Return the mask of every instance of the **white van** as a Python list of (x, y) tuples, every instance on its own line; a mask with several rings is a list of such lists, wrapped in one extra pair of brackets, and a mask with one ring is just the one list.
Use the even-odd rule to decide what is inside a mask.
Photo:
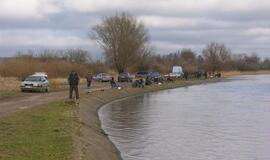
[(170, 77), (174, 77), (179, 78), (183, 76), (183, 70), (181, 66), (173, 66), (172, 71), (169, 75)]

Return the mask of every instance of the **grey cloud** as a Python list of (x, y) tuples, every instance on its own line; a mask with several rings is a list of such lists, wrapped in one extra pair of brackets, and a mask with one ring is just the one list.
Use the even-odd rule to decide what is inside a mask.
[[(209, 42), (214, 41), (224, 43), (235, 52), (256, 52), (264, 56), (270, 51), (269, 43), (270, 45), (270, 14), (268, 14), (270, 7), (270, 3), (266, 0), (254, 1), (256, 0), (247, 0), (250, 4), (246, 6), (247, 2), (243, 1), (235, 2), (235, 6), (232, 4), (233, 0), (211, 0), (201, 1), (197, 3), (193, 0), (187, 1), (175, 0), (152, 0), (148, 1), (116, 0), (115, 4), (113, 2), (104, 0), (96, 1), (88, 1), (92, 3), (77, 3), (82, 0), (51, 0), (47, 1), (43, 0), (42, 1), (50, 4), (46, 6), (56, 6), (56, 10), (46, 13), (41, 17), (37, 18), (29, 13), (25, 14), (26, 17), (17, 19), (4, 17), (8, 13), (0, 12), (0, 23), (0, 56), (10, 55), (19, 50), (51, 48), (67, 48), (80, 47), (88, 50), (95, 56), (100, 56), (102, 52), (98, 46), (93, 44), (87, 35), (93, 26), (101, 22), (103, 17), (114, 15), (116, 12), (127, 11), (145, 23), (152, 40), (152, 44), (156, 46), (157, 53), (165, 54), (183, 48), (192, 48), (196, 53), (200, 53), (202, 48)], [(67, 1), (77, 4), (73, 6), (67, 6)], [(262, 5), (255, 3), (260, 3), (261, 1)], [(87, 6), (91, 4), (94, 6)]]

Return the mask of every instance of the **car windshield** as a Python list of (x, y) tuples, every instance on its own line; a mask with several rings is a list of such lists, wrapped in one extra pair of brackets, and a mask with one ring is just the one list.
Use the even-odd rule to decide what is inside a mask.
[(129, 73), (120, 73), (121, 76), (129, 76)]
[(148, 72), (144, 71), (146, 72), (142, 71), (141, 72), (137, 72), (137, 74), (144, 75), (148, 74)]
[(103, 76), (108, 76), (106, 77), (110, 76), (110, 74), (104, 73)]
[(161, 75), (157, 72), (152, 72), (151, 71), (150, 76), (158, 76)]
[(29, 76), (31, 77), (27, 77), (25, 80), (25, 81), (29, 81), (34, 82), (42, 81), (42, 77), (38, 76)]

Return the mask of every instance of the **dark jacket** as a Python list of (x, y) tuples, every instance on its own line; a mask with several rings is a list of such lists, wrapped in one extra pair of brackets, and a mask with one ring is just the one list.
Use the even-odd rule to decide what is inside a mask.
[(89, 75), (85, 75), (87, 76), (85, 77), (88, 82), (91, 82), (93, 78), (94, 77), (90, 74), (87, 74)]
[(76, 73), (70, 73), (69, 77), (68, 78), (69, 85), (78, 85), (79, 83), (79, 79), (80, 81), (78, 74)]

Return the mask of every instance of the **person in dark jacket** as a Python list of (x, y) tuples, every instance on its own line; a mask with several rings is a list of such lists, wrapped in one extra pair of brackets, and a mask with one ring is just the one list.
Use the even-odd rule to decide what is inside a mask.
[(189, 74), (187, 71), (184, 71), (184, 79), (187, 80), (188, 80), (189, 76), (188, 78)]
[(91, 73), (88, 73), (85, 78), (86, 78), (87, 84), (87, 88), (90, 89), (91, 88), (91, 84), (93, 79), (93, 77)]
[(69, 92), (69, 98), (72, 99), (73, 95), (73, 91), (75, 91), (76, 97), (76, 99), (79, 99), (79, 95), (78, 86), (80, 79), (78, 73), (74, 71), (72, 71), (69, 76), (68, 79), (69, 87), (70, 85)]

